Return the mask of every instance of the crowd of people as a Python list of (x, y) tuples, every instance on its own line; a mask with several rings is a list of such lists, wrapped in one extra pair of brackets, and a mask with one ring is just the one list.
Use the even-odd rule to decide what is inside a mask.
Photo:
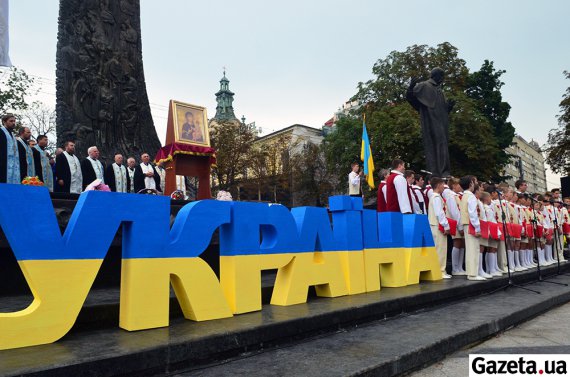
[[(377, 211), (382, 212), (400, 212), (404, 214), (427, 214), (444, 278), (466, 275), (469, 280), (485, 280), (506, 273), (509, 266), (512, 273), (559, 262), (566, 262), (563, 252), (564, 238), (570, 239), (569, 196), (561, 200), (559, 188), (546, 193), (528, 193), (526, 181), (518, 180), (514, 188), (504, 184), (480, 183), (475, 176), (453, 177), (425, 177), (405, 168), (404, 161), (397, 159), (392, 162), (391, 170), (381, 169), (377, 197)], [(100, 159), (98, 147), (88, 147), (87, 157), (81, 160), (76, 155), (74, 141), (68, 141), (51, 156), (46, 149), (49, 141), (46, 135), (38, 135), (33, 141), (29, 127), (20, 127), (15, 135), (16, 119), (13, 114), (3, 115), (0, 130), (0, 183), (20, 184), (28, 177), (38, 177), (50, 191), (78, 194), (87, 189), (103, 185), (110, 191), (133, 193), (148, 191), (164, 193), (166, 173), (162, 164), (152, 165), (148, 152), (140, 155), (140, 164), (131, 156), (124, 165), (124, 158), (120, 153), (114, 154), (114, 162), (107, 167)], [(358, 163), (354, 163), (348, 178), (349, 196), (361, 196), (362, 172)], [(447, 256), (448, 242), (452, 242), (450, 275), (447, 270)]]
[[(392, 162), (391, 170), (383, 169), (379, 173), (381, 181), (377, 194), (377, 212), (400, 212), (404, 214), (427, 214), (444, 279), (454, 276), (467, 276), (468, 280), (480, 281), (503, 275), (509, 266), (511, 274), (540, 266), (566, 262), (563, 252), (564, 238), (570, 240), (570, 218), (568, 210), (570, 197), (561, 198), (560, 188), (544, 193), (529, 193), (527, 182), (519, 179), (512, 188), (506, 183), (495, 184), (479, 182), (475, 176), (465, 176), (460, 178), (423, 176), (405, 168), (404, 161), (397, 159)], [(358, 163), (353, 163), (348, 179), (349, 196), (362, 196), (360, 187), (362, 174)], [(447, 270), (448, 242), (452, 242), (450, 275)]]
[(141, 153), (139, 164), (134, 157), (128, 157), (125, 165), (123, 155), (117, 152), (114, 156), (114, 162), (107, 167), (100, 159), (100, 153), (96, 146), (89, 147), (87, 151), (88, 156), (81, 160), (76, 156), (75, 145), (73, 141), (64, 142), (63, 148), (57, 148), (54, 156), (50, 155), (47, 149), (49, 141), (47, 135), (39, 135), (32, 139), (32, 134), (29, 127), (20, 127), (16, 133), (16, 117), (12, 114), (7, 114), (2, 117), (0, 129), (0, 183), (20, 184), (27, 177), (36, 177), (52, 192), (79, 194), (88, 188), (104, 185), (111, 191), (126, 193), (136, 193), (147, 190), (158, 193), (164, 192), (166, 173), (162, 163), (156, 165), (152, 163), (148, 153)]

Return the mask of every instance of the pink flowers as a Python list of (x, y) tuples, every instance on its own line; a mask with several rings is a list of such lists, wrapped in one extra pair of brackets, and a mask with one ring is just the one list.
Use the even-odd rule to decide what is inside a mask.
[(100, 191), (111, 192), (110, 187), (106, 185), (99, 179), (97, 179), (91, 183), (86, 187), (84, 191)]

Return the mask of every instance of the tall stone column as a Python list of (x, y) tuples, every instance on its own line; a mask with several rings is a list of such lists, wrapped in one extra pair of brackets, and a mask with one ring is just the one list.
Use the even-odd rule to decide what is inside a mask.
[(56, 64), (56, 109), (58, 146), (67, 140), (75, 140), (77, 154), (81, 157), (87, 156), (87, 147), (97, 145), (106, 164), (112, 162), (114, 153), (119, 152), (126, 156), (148, 152), (152, 157), (161, 146), (152, 120), (143, 71), (139, 0), (60, 0), (60, 4)]

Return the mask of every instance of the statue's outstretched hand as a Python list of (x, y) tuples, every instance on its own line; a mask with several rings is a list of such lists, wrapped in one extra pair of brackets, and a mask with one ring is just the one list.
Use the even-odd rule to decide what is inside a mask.
[(419, 78), (415, 77), (412, 77), (410, 81), (409, 90), (412, 90), (416, 85), (419, 81)]

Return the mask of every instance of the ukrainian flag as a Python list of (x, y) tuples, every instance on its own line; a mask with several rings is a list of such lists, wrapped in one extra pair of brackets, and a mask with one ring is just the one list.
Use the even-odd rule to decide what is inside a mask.
[(375, 169), (374, 166), (371, 148), (365, 122), (365, 114), (363, 120), (363, 129), (361, 151), (361, 159), (364, 164), (364, 173), (366, 177), (366, 180), (370, 188), (374, 188), (375, 187), (373, 174)]

